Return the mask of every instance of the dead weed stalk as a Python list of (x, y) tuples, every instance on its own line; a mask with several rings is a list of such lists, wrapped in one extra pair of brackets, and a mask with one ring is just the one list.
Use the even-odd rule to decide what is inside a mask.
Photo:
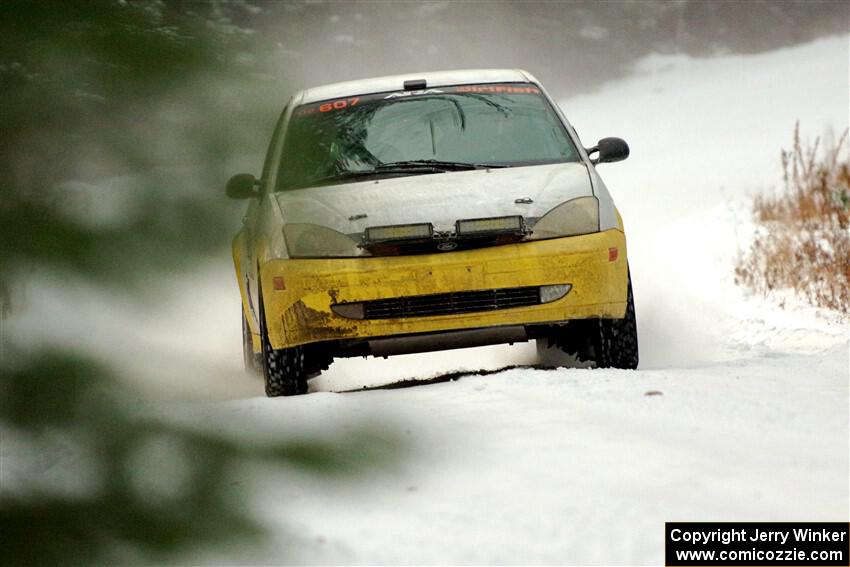
[(774, 196), (759, 196), (754, 199), (753, 209), (757, 227), (750, 249), (739, 257), (736, 268), (736, 281), (766, 295), (775, 290), (792, 289), (798, 295), (814, 305), (850, 314), (850, 152), (848, 148), (848, 129), (836, 140), (822, 144), (819, 137), (812, 143), (801, 142), (798, 122), (794, 130), (792, 149), (780, 152), (785, 190)]

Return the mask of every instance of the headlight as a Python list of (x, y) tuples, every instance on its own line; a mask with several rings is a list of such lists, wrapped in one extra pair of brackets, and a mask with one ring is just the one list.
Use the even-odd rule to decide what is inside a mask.
[(597, 198), (592, 196), (586, 196), (573, 199), (557, 206), (552, 209), (543, 216), (533, 225), (531, 234), (528, 239), (534, 240), (568, 236), (599, 232), (599, 206)]
[(292, 223), (284, 226), (283, 230), (288, 252), (291, 258), (340, 257), (350, 257), (368, 255), (358, 246), (357, 242), (348, 236), (332, 229), (318, 225), (305, 223)]

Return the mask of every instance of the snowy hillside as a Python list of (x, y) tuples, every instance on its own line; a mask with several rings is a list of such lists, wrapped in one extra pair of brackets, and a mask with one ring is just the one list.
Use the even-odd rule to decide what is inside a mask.
[[(848, 488), (848, 325), (831, 314), (799, 306), (783, 310), (734, 286), (733, 261), (749, 235), (749, 196), (779, 186), (779, 149), (788, 145), (796, 119), (804, 136), (815, 137), (831, 126), (838, 133), (848, 125), (848, 40), (845, 36), (760, 55), (699, 59), (655, 56), (642, 60), (630, 78), (605, 86), (600, 92), (560, 102), (588, 146), (603, 136), (622, 136), (633, 150), (628, 161), (599, 168), (625, 219), (637, 308), (642, 362), (639, 371), (519, 368), (414, 388), (337, 393), (409, 378), (427, 379), (442, 373), (532, 364), (533, 344), (395, 357), (388, 360), (340, 360), (311, 385), (312, 395), (282, 399), (264, 399), (260, 381), (241, 372), (238, 295), (228, 259), (161, 291), (165, 298), (156, 309), (122, 304), (103, 310), (102, 298), (66, 286), (60, 293), (31, 292), (32, 319), (17, 322), (17, 332), (84, 345), (121, 364), (159, 398), (149, 409), (158, 414), (277, 435), (351, 428), (362, 422), (374, 423), (407, 443), (407, 458), (396, 467), (350, 483), (246, 471), (240, 494), (253, 501), (275, 537), (266, 546), (188, 558), (194, 563), (485, 563), (662, 564), (665, 520), (846, 520), (850, 512)], [(129, 321), (136, 335), (132, 342), (123, 339)], [(80, 331), (67, 338), (68, 325)]]

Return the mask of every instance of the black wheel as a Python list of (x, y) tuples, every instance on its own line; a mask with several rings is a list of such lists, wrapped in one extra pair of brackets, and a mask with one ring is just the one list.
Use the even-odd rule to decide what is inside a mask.
[(305, 350), (302, 346), (282, 349), (273, 349), (268, 337), (266, 321), (262, 298), (262, 291), (260, 291), (260, 326), (262, 345), (262, 366), (266, 396), (271, 397), (299, 395), (307, 393), (307, 373), (305, 361)]
[(595, 339), (594, 350), (594, 357), (597, 367), (605, 368), (636, 369), (639, 361), (638, 342), (635, 309), (630, 276), (628, 283), (627, 310), (623, 319), (597, 319), (598, 335)]
[(257, 374), (261, 373), (262, 367), (262, 355), (253, 351), (253, 340), (243, 306), (242, 315), (243, 361), (246, 372)]
[(597, 319), (573, 320), (564, 325), (555, 327), (545, 336), (537, 339), (538, 362), (544, 366), (579, 366), (583, 363), (593, 363), (599, 368), (637, 369), (639, 357), (635, 309), (631, 283), (629, 275), (627, 290), (627, 307), (625, 315), (622, 319)]

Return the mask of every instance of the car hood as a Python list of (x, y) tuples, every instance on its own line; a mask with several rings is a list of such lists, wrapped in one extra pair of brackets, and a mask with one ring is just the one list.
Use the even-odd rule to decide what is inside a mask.
[(593, 194), (587, 169), (583, 163), (571, 162), (555, 164), (417, 175), (285, 191), (274, 195), (281, 208), (284, 223), (308, 223), (322, 225), (346, 234), (362, 233), (366, 227), (431, 222), (437, 230), (452, 230), (457, 219), (519, 215), (528, 218), (537, 218), (564, 201)]

